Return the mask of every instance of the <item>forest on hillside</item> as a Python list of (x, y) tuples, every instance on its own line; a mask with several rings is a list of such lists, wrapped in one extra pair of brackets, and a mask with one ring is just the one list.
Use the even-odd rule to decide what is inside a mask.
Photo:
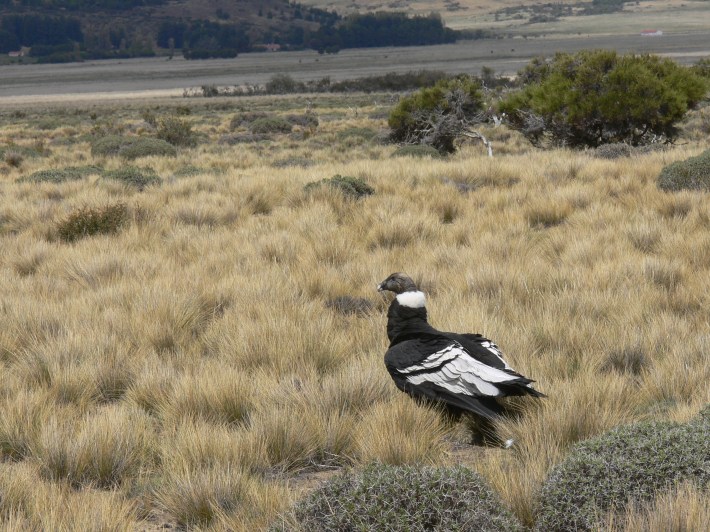
[(64, 62), (91, 59), (148, 56), (164, 53), (172, 56), (177, 49), (188, 59), (201, 59), (215, 57), (236, 57), (239, 53), (264, 50), (267, 44), (276, 44), (282, 49), (314, 49), (322, 53), (336, 53), (343, 48), (425, 45), (456, 42), (457, 32), (446, 27), (438, 14), (410, 17), (403, 13), (379, 13), (342, 17), (334, 12), (287, 2), (243, 4), (239, 8), (251, 10), (247, 13), (217, 9), (211, 15), (200, 18), (171, 15), (169, 11), (153, 12), (150, 7), (165, 4), (162, 0), (132, 0), (128, 2), (75, 0), (52, 1), (26, 0), (16, 2), (0, 0), (0, 53), (7, 53), (24, 48), (29, 49), (29, 54), (36, 62)]

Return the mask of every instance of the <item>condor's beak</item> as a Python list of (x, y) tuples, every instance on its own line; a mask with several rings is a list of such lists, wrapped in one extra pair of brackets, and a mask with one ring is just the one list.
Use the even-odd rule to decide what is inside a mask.
[(383, 284), (379, 284), (377, 287), (377, 291), (380, 292), (382, 292), (384, 289), (382, 285)]

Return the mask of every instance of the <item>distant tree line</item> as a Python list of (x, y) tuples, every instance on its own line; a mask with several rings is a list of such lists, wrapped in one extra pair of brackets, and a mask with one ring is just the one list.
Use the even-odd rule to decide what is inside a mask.
[(410, 17), (403, 13), (381, 13), (349, 16), (338, 24), (322, 25), (320, 29), (308, 43), (309, 47), (322, 52), (336, 52), (341, 49), (348, 48), (359, 48), (393, 46), (430, 45), (456, 42), (457, 32), (445, 27), (440, 15), (434, 14), (426, 16), (420, 16)]
[[(215, 57), (235, 57), (240, 53), (257, 49), (254, 44), (275, 43), (291, 49), (311, 48), (323, 53), (337, 53), (340, 49), (368, 47), (425, 45), (455, 42), (458, 33), (446, 27), (438, 14), (410, 17), (403, 13), (380, 13), (349, 16), (343, 19), (334, 12), (289, 3), (291, 22), (275, 27), (252, 40), (244, 27), (223, 15), (219, 20), (191, 20), (169, 19), (154, 27), (152, 38), (145, 38), (145, 32), (128, 31), (112, 25), (107, 29), (78, 18), (62, 14), (36, 13), (8, 14), (0, 17), (0, 54), (24, 47), (31, 48), (30, 56), (43, 57), (43, 61), (68, 61), (86, 58), (130, 57), (155, 54), (154, 45), (164, 49), (181, 50), (186, 59), (201, 59)], [(28, 8), (38, 5), (68, 9), (80, 6), (88, 8), (116, 9), (162, 3), (158, 0), (135, 0), (124, 2), (109, 0), (90, 2), (86, 0), (27, 0), (19, 3)], [(300, 20), (315, 22), (320, 27), (296, 22)], [(0, 0), (0, 8), (14, 3)]]
[(168, 0), (0, 0), (0, 7), (22, 7), (29, 8), (62, 9), (78, 11), (93, 10), (124, 10), (144, 6), (152, 6), (165, 4)]
[(10, 51), (18, 49), (22, 46), (58, 46), (70, 44), (75, 42), (82, 43), (84, 38), (79, 19), (60, 16), (52, 16), (33, 14), (24, 14), (22, 15), (8, 15), (0, 18), (0, 52), (6, 53)]

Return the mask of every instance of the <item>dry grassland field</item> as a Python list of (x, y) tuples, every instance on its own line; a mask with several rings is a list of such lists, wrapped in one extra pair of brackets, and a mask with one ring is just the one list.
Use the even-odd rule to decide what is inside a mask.
[[(304, 117), (307, 105), (301, 97), (169, 99), (3, 106), (0, 117), (0, 325), (0, 528), (7, 530), (150, 530), (172, 525), (215, 530), (262, 530), (292, 503), (338, 469), (370, 463), (464, 465), (479, 471), (523, 523), (534, 523), (536, 495), (550, 468), (565, 458), (573, 444), (621, 424), (652, 419), (688, 422), (710, 399), (708, 310), (710, 299), (710, 204), (707, 193), (660, 192), (655, 181), (663, 165), (695, 155), (707, 147), (708, 109), (692, 112), (681, 142), (669, 149), (606, 161), (586, 152), (536, 150), (503, 126), (485, 131), (494, 144), (494, 159), (479, 145), (467, 144), (447, 159), (392, 157), (395, 147), (374, 141), (389, 113), (383, 95), (313, 96), (309, 105), (319, 120), (250, 143), (244, 124), (258, 114)], [(466, 424), (454, 425), (398, 392), (384, 367), (387, 296), (376, 293), (376, 284), (395, 271), (409, 272), (427, 292), (431, 323), (441, 329), (484, 333), (497, 341), (513, 367), (534, 379), (549, 398), (515, 402), (519, 415), (497, 423), (499, 435), (517, 440), (513, 449), (471, 447)], [(172, 155), (126, 158), (92, 153), (91, 143), (104, 134), (155, 136), (154, 124), (167, 116), (189, 122), (199, 142)], [(615, 519), (618, 531), (670, 515), (688, 515), (688, 531), (705, 522), (701, 493), (690, 490)], [(361, 178), (376, 190), (372, 196), (352, 201), (328, 186), (305, 191), (303, 186), (338, 174)], [(144, 187), (109, 176), (130, 164), (153, 178)], [(103, 233), (83, 237), (76, 222), (107, 213)]]

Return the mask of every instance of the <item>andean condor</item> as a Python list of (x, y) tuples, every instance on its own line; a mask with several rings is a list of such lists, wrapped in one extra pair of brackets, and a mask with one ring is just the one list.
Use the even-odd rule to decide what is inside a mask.
[(425, 303), (425, 294), (419, 290), (411, 278), (402, 273), (393, 273), (378, 286), (378, 291), (390, 291), (396, 294), (388, 310), (387, 334), (391, 344), (385, 355), (385, 364), (397, 387), (414, 398), (443, 403), (450, 412), (459, 414), (463, 412), (473, 413), (487, 420), (493, 420), (501, 414), (501, 406), (496, 402), (497, 397), (526, 395), (545, 397), (531, 386), (533, 381), (516, 372), (503, 360), (501, 351), (493, 342), (479, 334), (461, 334), (439, 331), (428, 324)]

